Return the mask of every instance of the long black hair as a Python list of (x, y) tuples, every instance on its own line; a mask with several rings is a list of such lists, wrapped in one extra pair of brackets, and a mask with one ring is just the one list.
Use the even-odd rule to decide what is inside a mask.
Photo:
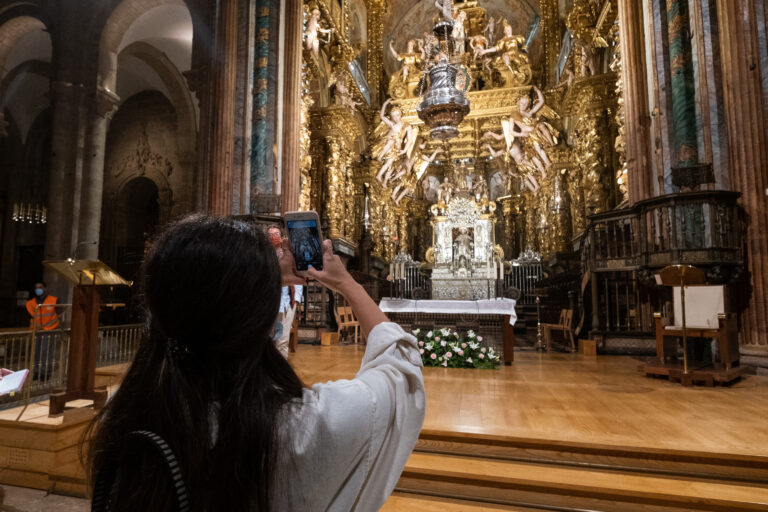
[(142, 283), (146, 307), (146, 334), (121, 385), (92, 423), (88, 459), (91, 482), (104, 470), (117, 465), (119, 471), (111, 493), (111, 510), (173, 510), (175, 497), (167, 470), (150, 450), (125, 449), (125, 437), (134, 430), (147, 430), (160, 436), (170, 445), (180, 465), (193, 510), (218, 511), (268, 510), (278, 448), (281, 409), (286, 403), (302, 395), (303, 384), (275, 347), (270, 336), (277, 317), (281, 294), (281, 276), (274, 248), (261, 230), (242, 221), (195, 215), (171, 225), (151, 248), (144, 262)]

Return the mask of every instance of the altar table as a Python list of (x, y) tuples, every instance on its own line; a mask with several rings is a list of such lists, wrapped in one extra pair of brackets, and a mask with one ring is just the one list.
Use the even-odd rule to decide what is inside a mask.
[(507, 366), (514, 360), (514, 336), (513, 327), (517, 317), (515, 311), (515, 299), (467, 300), (419, 300), (388, 298), (383, 298), (379, 305), (392, 321), (401, 325), (405, 330), (451, 328), (464, 333), (471, 329), (483, 338), (483, 344), (493, 347)]

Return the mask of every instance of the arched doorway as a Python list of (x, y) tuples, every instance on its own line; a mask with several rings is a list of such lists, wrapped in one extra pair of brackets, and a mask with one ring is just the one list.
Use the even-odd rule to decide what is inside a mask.
[(146, 243), (152, 238), (159, 224), (160, 217), (159, 210), (159, 193), (157, 185), (151, 180), (145, 177), (137, 177), (127, 183), (121, 192), (118, 201), (118, 209), (116, 217), (116, 225), (117, 256), (116, 267), (119, 273), (129, 280), (134, 280), (138, 277), (138, 273), (144, 253)]
[[(146, 177), (136, 177), (125, 184), (118, 194), (116, 202), (111, 210), (112, 235), (109, 248), (102, 246), (102, 252), (107, 263), (126, 279), (138, 283), (142, 261), (149, 242), (156, 232), (161, 220), (158, 188), (154, 181)], [(130, 323), (140, 320), (139, 284), (129, 288), (118, 287), (112, 290), (108, 300), (117, 303), (125, 303), (127, 307), (102, 313), (103, 321), (110, 324)]]

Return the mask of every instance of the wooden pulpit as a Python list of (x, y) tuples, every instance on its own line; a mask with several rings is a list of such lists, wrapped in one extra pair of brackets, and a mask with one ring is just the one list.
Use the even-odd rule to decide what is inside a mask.
[(131, 286), (132, 283), (124, 279), (102, 262), (97, 260), (70, 260), (44, 261), (44, 266), (63, 276), (74, 286), (72, 304), (70, 338), (66, 389), (51, 394), (49, 402), (49, 415), (62, 414), (68, 401), (80, 399), (92, 400), (94, 409), (99, 409), (104, 406), (107, 396), (107, 389), (95, 389), (95, 370), (98, 347), (98, 318), (100, 307), (99, 286)]

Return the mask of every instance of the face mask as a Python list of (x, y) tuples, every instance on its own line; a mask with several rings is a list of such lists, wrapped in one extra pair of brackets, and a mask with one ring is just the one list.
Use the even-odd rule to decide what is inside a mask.
[(35, 290), (35, 294), (38, 296), (42, 296), (44, 294), (44, 290), (41, 288), (36, 288)]

